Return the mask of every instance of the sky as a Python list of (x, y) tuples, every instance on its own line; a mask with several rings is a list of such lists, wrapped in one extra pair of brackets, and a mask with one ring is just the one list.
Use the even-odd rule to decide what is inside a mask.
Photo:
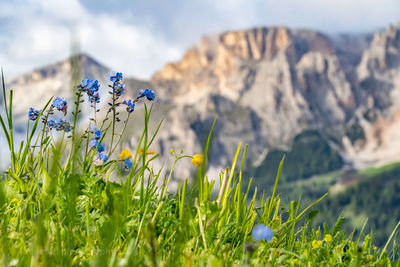
[(400, 0), (242, 0), (158, 0), (33, 0), (0, 0), (0, 65), (4, 70), (6, 77), (11, 78), (39, 67), (67, 58), (71, 50), (71, 39), (79, 40), (82, 51), (88, 53), (103, 64), (117, 71), (121, 71), (136, 78), (147, 79), (166, 63), (179, 60), (187, 48), (197, 44), (203, 35), (214, 35), (224, 31), (235, 30), (260, 26), (286, 26), (294, 28), (304, 28), (316, 30), (330, 34), (345, 33), (366, 33), (384, 29), (390, 23), (394, 24), (400, 21)]

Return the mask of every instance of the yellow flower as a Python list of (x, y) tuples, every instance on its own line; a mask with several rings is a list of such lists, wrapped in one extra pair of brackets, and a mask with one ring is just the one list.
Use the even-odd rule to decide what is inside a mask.
[(192, 159), (192, 164), (196, 166), (197, 167), (198, 167), (203, 163), (204, 159), (203, 155), (201, 154), (197, 154), (193, 156)]
[(132, 158), (131, 152), (128, 150), (122, 150), (120, 154), (120, 158), (123, 160), (125, 160), (127, 158)]
[[(146, 155), (148, 155), (155, 154), (155, 150), (154, 149), (151, 151), (146, 151)], [(140, 148), (138, 152), (141, 156), (142, 155), (144, 150), (143, 148)]]
[(174, 149), (170, 149), (170, 153), (173, 154), (174, 154), (175, 150), (174, 152)]
[(321, 240), (314, 240), (313, 239), (312, 244), (313, 249), (317, 249), (321, 247), (323, 243)]
[(330, 234), (326, 234), (324, 238), (324, 240), (327, 244), (328, 243), (332, 242), (333, 239), (331, 235)]
[(11, 203), (14, 203), (18, 206), (20, 206), (21, 202), (19, 199), (15, 198), (14, 197), (11, 201)]

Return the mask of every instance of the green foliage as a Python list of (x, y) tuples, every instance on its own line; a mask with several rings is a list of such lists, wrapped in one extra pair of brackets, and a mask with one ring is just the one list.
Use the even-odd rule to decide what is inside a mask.
[(343, 166), (343, 160), (337, 152), (331, 148), (325, 139), (317, 131), (305, 131), (294, 138), (292, 147), (290, 151), (276, 150), (270, 151), (260, 166), (252, 170), (247, 173), (248, 176), (254, 177), (254, 183), (262, 188), (266, 188), (271, 187), (275, 179), (275, 169), (281, 159), (285, 154), (285, 167), (282, 172), (282, 180), (285, 182), (289, 182), (303, 178), (307, 178), (313, 175), (325, 173), (338, 169)]
[(372, 229), (375, 244), (381, 247), (383, 247), (400, 219), (400, 196), (398, 192), (400, 192), (400, 168), (398, 164), (392, 164), (388, 166), (377, 170), (371, 169), (361, 173), (359, 182), (339, 193), (331, 196), (327, 200), (320, 204), (319, 208), (322, 212), (324, 216), (319, 218), (317, 223), (322, 223), (322, 219), (329, 224), (335, 222), (341, 213), (347, 219), (343, 225), (343, 229), (349, 232), (355, 229), (359, 233), (364, 223), (368, 219), (365, 229)]
[[(135, 266), (140, 265), (161, 266), (219, 266), (278, 265), (293, 266), (316, 265), (331, 266), (388, 265), (392, 259), (386, 251), (372, 250), (369, 234), (361, 240), (353, 241), (353, 235), (348, 236), (340, 230), (342, 222), (338, 221), (334, 227), (324, 227), (324, 233), (311, 225), (318, 213), (312, 210), (327, 194), (320, 196), (308, 206), (302, 209), (299, 201), (291, 201), (287, 208), (281, 202), (281, 196), (278, 192), (278, 182), (284, 170), (281, 159), (271, 196), (256, 191), (250, 195), (251, 180), (246, 190), (242, 188), (244, 163), (247, 146), (243, 149), (239, 144), (230, 169), (226, 168), (221, 178), (221, 188), (215, 199), (212, 195), (215, 181), (206, 176), (207, 153), (212, 133), (212, 129), (206, 145), (203, 166), (198, 169), (197, 183), (193, 185), (186, 180), (179, 184), (176, 194), (167, 193), (174, 166), (163, 178), (160, 170), (151, 168), (152, 161), (159, 156), (146, 153), (161, 126), (151, 127), (149, 123), (152, 109), (144, 108), (144, 127), (132, 159), (132, 168), (128, 171), (123, 168), (121, 160), (112, 157), (114, 149), (112, 140), (110, 146), (110, 160), (106, 162), (97, 162), (94, 149), (89, 149), (87, 143), (90, 133), (87, 129), (83, 135), (73, 128), (73, 135), (67, 140), (62, 137), (54, 139), (47, 132), (43, 124), (40, 133), (35, 133), (37, 126), (32, 130), (18, 152), (14, 152), (12, 126), (12, 93), (10, 93), (9, 108), (6, 114), (7, 120), (1, 120), (9, 145), (12, 163), (0, 185), (0, 258), (4, 266)], [(271, 242), (253, 240), (251, 233), (255, 223), (261, 223), (270, 227), (275, 235)], [(114, 137), (114, 125), (117, 121), (115, 116), (104, 129), (104, 136), (110, 128)], [(170, 151), (176, 162), (192, 157)], [(39, 144), (31, 146), (30, 136), (36, 136)], [(79, 107), (75, 108), (74, 117), (79, 113)], [(107, 112), (116, 116), (116, 110)]]

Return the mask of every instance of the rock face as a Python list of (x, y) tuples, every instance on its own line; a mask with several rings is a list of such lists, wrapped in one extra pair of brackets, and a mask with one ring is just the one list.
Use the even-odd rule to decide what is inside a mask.
[[(314, 31), (289, 29), (284, 27), (258, 28), (224, 33), (216, 37), (204, 37), (198, 45), (189, 49), (180, 61), (166, 64), (164, 68), (153, 75), (150, 85), (156, 89), (158, 109), (164, 110), (158, 118), (165, 117), (164, 127), (160, 131), (153, 148), (165, 155), (170, 149), (181, 150), (186, 154), (200, 153), (215, 116), (219, 115), (213, 136), (210, 153), (211, 175), (217, 180), (217, 174), (213, 171), (226, 166), (233, 156), (239, 141), (248, 144), (247, 156), (251, 165), (258, 166), (272, 149), (290, 150), (294, 137), (305, 131), (317, 131), (343, 158), (346, 164), (356, 168), (400, 160), (400, 24), (373, 35), (344, 35), (331, 37)], [(65, 61), (33, 72), (11, 82), (8, 86), (15, 89), (17, 99), (24, 99), (17, 106), (17, 114), (25, 118), (27, 109), (31, 103), (42, 103), (43, 96), (58, 95), (69, 91), (69, 62)], [(110, 70), (86, 56), (82, 56), (84, 76), (97, 79), (106, 87), (106, 75)], [(175, 173), (177, 178), (187, 178), (190, 174), (190, 161), (186, 160), (179, 169), (185, 172)], [(131, 88), (148, 87), (148, 83), (132, 79), (127, 81)]]
[(358, 146), (348, 149), (348, 153), (356, 164), (360, 166), (371, 164), (382, 164), (387, 162), (400, 160), (400, 153), (398, 152), (400, 148), (400, 83), (400, 22), (396, 25), (391, 25), (384, 31), (376, 33), (369, 48), (364, 51), (361, 61), (356, 70), (358, 83), (356, 87), (359, 96), (360, 102), (357, 112), (357, 118), (364, 130), (365, 134), (365, 140)]
[[(319, 33), (303, 30), (295, 30), (279, 27), (277, 28), (260, 28), (236, 32), (224, 33), (215, 40), (204, 38), (199, 46), (189, 50), (180, 62), (168, 64), (152, 77), (152, 82), (170, 103), (183, 111), (168, 117), (166, 123), (185, 125), (185, 133), (190, 132), (198, 136), (198, 144), (206, 134), (204, 124), (209, 126), (215, 115), (219, 115), (211, 157), (212, 162), (221, 166), (227, 164), (230, 159), (223, 155), (233, 155), (239, 141), (249, 144), (248, 156), (255, 165), (262, 160), (271, 148), (288, 148), (294, 136), (306, 129), (322, 129), (335, 128), (337, 134), (341, 134), (344, 126), (357, 108), (356, 96), (337, 55), (335, 44), (329, 37)], [(181, 142), (179, 146), (185, 149), (186, 139), (177, 137)]]

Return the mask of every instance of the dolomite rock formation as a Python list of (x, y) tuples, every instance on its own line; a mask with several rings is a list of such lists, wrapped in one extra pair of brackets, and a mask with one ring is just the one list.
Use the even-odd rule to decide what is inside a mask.
[[(179, 62), (165, 65), (164, 69), (154, 75), (151, 81), (155, 88), (169, 97), (169, 103), (185, 111), (167, 117), (166, 124), (185, 125), (186, 131), (198, 135), (198, 144), (207, 133), (204, 124), (209, 126), (215, 115), (219, 115), (211, 157), (213, 163), (223, 166), (231, 160), (224, 155), (233, 155), (239, 141), (249, 144), (248, 155), (255, 165), (263, 159), (270, 148), (288, 148), (292, 138), (305, 129), (330, 127), (339, 125), (338, 132), (340, 132), (340, 125), (344, 125), (356, 108), (356, 98), (336, 55), (334, 43), (325, 35), (307, 30), (293, 30), (282, 27), (275, 28), (260, 28), (221, 34), (216, 40), (204, 38), (200, 45), (189, 50)], [(178, 145), (185, 151), (186, 138), (175, 138), (182, 141)]]

